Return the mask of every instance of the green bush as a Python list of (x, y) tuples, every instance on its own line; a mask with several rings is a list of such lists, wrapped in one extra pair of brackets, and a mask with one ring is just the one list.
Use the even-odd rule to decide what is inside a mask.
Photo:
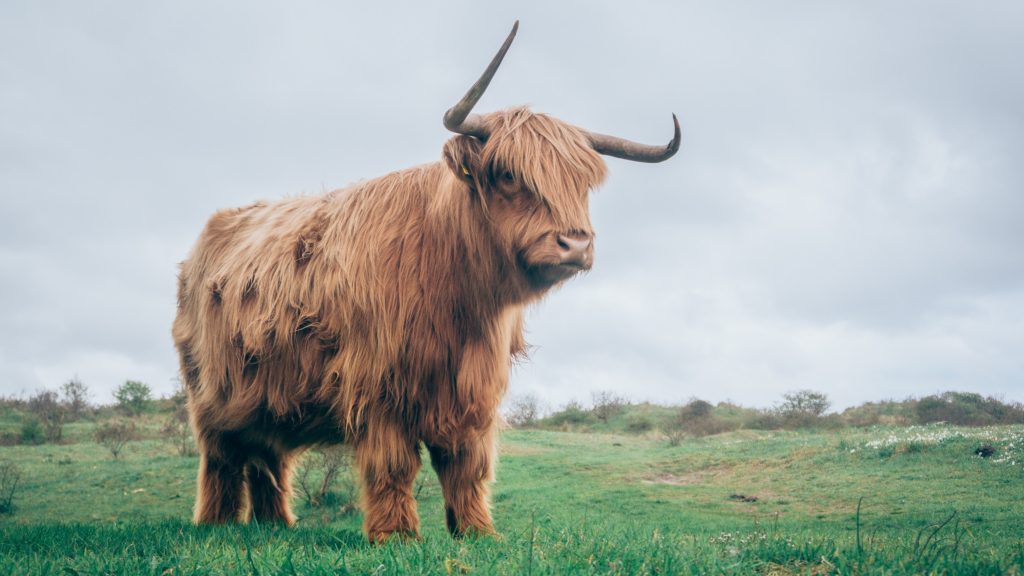
[(998, 424), (1011, 424), (1024, 423), (1024, 406), (1016, 403), (1005, 403), (995, 398), (982, 396), (976, 393), (954, 392), (946, 392), (941, 394), (924, 397), (917, 401), (914, 410), (919, 424), (938, 422), (944, 422), (955, 425), (972, 426), (982, 426)]
[(681, 408), (679, 414), (679, 419), (683, 421), (687, 421), (710, 417), (714, 408), (711, 404), (703, 400), (694, 398)]
[(62, 403), (65, 409), (68, 421), (74, 421), (82, 417), (89, 407), (88, 400), (89, 394), (87, 386), (80, 380), (76, 376), (63, 384), (61, 388)]
[(655, 426), (649, 417), (641, 415), (633, 415), (628, 418), (626, 429), (627, 432), (638, 434), (650, 431)]
[(898, 401), (886, 400), (878, 402), (869, 402), (844, 410), (841, 416), (845, 425), (860, 427), (866, 427), (878, 425), (905, 426), (917, 423), (918, 420), (914, 412), (916, 401), (912, 400)]
[(347, 446), (326, 446), (309, 451), (303, 456), (295, 476), (295, 482), (298, 492), (311, 509), (326, 505), (341, 509), (342, 513), (354, 512), (358, 505), (358, 486), (352, 452)]
[(777, 414), (782, 420), (783, 427), (790, 429), (795, 429), (815, 427), (819, 425), (825, 413), (831, 405), (826, 394), (810, 390), (799, 390), (785, 393), (781, 404), (777, 409)]
[(27, 409), (37, 418), (42, 430), (45, 442), (59, 443), (62, 439), (66, 413), (65, 407), (60, 402), (57, 392), (49, 390), (41, 390), (28, 399)]
[(695, 420), (688, 424), (688, 430), (693, 436), (700, 437), (709, 436), (723, 433), (738, 429), (737, 423), (728, 421), (712, 416), (709, 417)]
[(119, 409), (129, 416), (135, 416), (140, 414), (147, 409), (152, 399), (151, 388), (147, 385), (138, 381), (129, 380), (115, 390), (114, 395), (116, 401)]
[(784, 400), (778, 410), (785, 416), (789, 416), (793, 415), (804, 416), (821, 417), (827, 411), (831, 404), (826, 395), (822, 393), (811, 390), (799, 390), (785, 393), (783, 396)]
[(187, 404), (187, 394), (182, 384), (179, 380), (175, 391), (170, 397), (162, 401), (162, 408), (171, 411), (161, 431), (165, 440), (170, 444), (178, 455), (185, 457), (190, 457), (198, 455), (198, 448), (192, 432)]
[(758, 410), (745, 418), (743, 424), (744, 428), (756, 430), (778, 430), (784, 428), (784, 419), (775, 410)]
[(137, 439), (137, 430), (134, 422), (114, 421), (98, 424), (94, 432), (94, 439), (109, 450), (116, 461), (127, 444), (127, 443)]
[(34, 416), (28, 416), (23, 420), (20, 432), (20, 439), (22, 444), (41, 444), (45, 442), (45, 434), (43, 425), (39, 418)]
[(623, 408), (627, 405), (627, 401), (613, 392), (609, 391), (597, 391), (592, 394), (592, 401), (593, 407), (591, 411), (596, 418), (603, 423), (607, 423), (612, 418), (622, 412)]
[(725, 419), (718, 417), (715, 413), (715, 407), (705, 401), (694, 398), (685, 405), (679, 408), (673, 420), (667, 423), (664, 431), (671, 446), (678, 445), (684, 436), (702, 437), (718, 434), (739, 428), (741, 422), (737, 419)]
[(596, 419), (592, 413), (583, 409), (583, 408), (577, 401), (571, 401), (564, 406), (562, 410), (555, 413), (544, 419), (544, 424), (554, 427), (560, 427), (568, 425), (575, 426), (594, 423)]

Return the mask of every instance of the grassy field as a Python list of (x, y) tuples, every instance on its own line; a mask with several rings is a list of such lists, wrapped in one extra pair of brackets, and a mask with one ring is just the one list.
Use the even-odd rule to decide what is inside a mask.
[[(837, 432), (732, 432), (670, 446), (657, 436), (518, 430), (503, 434), (498, 480), (494, 488), (494, 516), (502, 537), (452, 541), (443, 528), (439, 487), (426, 471), (419, 497), (423, 539), (370, 546), (361, 537), (359, 514), (297, 503), (298, 525), (290, 530), (272, 526), (195, 527), (188, 524), (197, 459), (177, 456), (167, 444), (154, 438), (130, 444), (118, 462), (103, 448), (89, 441), (87, 423), (68, 425), (69, 444), (0, 447), (0, 460), (15, 461), (25, 475), (12, 515), (0, 517), (0, 574), (712, 574), (920, 574), (1018, 574), (1024, 571), (1024, 427), (956, 428), (942, 426), (854, 429)], [(984, 444), (995, 450), (987, 459), (974, 454)]]

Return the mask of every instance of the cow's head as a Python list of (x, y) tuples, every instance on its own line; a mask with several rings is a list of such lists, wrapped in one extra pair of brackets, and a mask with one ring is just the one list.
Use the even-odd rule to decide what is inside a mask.
[(519, 108), (485, 114), (471, 114), (472, 108), (486, 89), (516, 34), (518, 22), (483, 74), (458, 104), (445, 112), (444, 125), (458, 135), (445, 144), (444, 158), (451, 171), (468, 185), (489, 223), (498, 247), (533, 291), (542, 291), (592, 266), (594, 232), (589, 219), (588, 194), (604, 180), (606, 169), (602, 154), (643, 162), (660, 162), (673, 156), (680, 145), (680, 127), (674, 115), (674, 137), (666, 146), (647, 146), (616, 137), (592, 133), (552, 117)]

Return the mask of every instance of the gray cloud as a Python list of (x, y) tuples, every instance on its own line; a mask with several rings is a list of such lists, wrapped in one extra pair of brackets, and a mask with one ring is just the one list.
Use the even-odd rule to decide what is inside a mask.
[(649, 166), (609, 160), (612, 177), (591, 201), (599, 237), (596, 269), (566, 285), (530, 313), (533, 360), (515, 370), (513, 390), (536, 392), (555, 404), (607, 387), (643, 399), (678, 401), (694, 395), (767, 405), (788, 389), (810, 387), (826, 391), (841, 404), (955, 388), (1023, 398), (1024, 294), (1021, 158), (1024, 154), (1024, 80), (1016, 55), (1022, 52), (1021, 7), (1011, 1), (978, 7), (920, 2), (829, 5), (814, 3), (544, 4), (500, 8), (474, 3), (345, 6), (324, 2), (292, 6), (252, 5), (8, 2), (0, 10), (0, 338), (0, 394), (54, 387), (77, 372), (102, 400), (123, 379), (140, 378), (167, 392), (177, 367), (168, 331), (174, 310), (175, 270), (212, 210), (258, 199), (324, 190), (438, 158), (446, 135), (439, 116), (466, 89), (516, 17), (523, 21), (519, 38), (480, 107), (489, 109), (524, 103), (592, 129), (658, 143), (669, 138), (669, 112), (679, 113), (684, 125), (683, 151), (668, 164)]

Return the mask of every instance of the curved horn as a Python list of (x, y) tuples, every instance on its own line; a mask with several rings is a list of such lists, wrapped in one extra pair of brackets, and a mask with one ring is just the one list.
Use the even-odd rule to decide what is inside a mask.
[(481, 76), (457, 104), (444, 113), (444, 124), (447, 129), (453, 132), (473, 136), (482, 139), (488, 138), (489, 132), (484, 125), (483, 119), (479, 115), (469, 113), (487, 88), (497, 69), (500, 65), (518, 30), (519, 21), (516, 20), (510, 33), (499, 50)]
[(678, 151), (681, 141), (681, 130), (677, 117), (673, 113), (674, 135), (671, 141), (665, 146), (644, 145), (621, 138), (597, 133), (586, 132), (593, 149), (603, 155), (607, 155), (634, 161), (653, 163), (661, 162), (670, 158)]

